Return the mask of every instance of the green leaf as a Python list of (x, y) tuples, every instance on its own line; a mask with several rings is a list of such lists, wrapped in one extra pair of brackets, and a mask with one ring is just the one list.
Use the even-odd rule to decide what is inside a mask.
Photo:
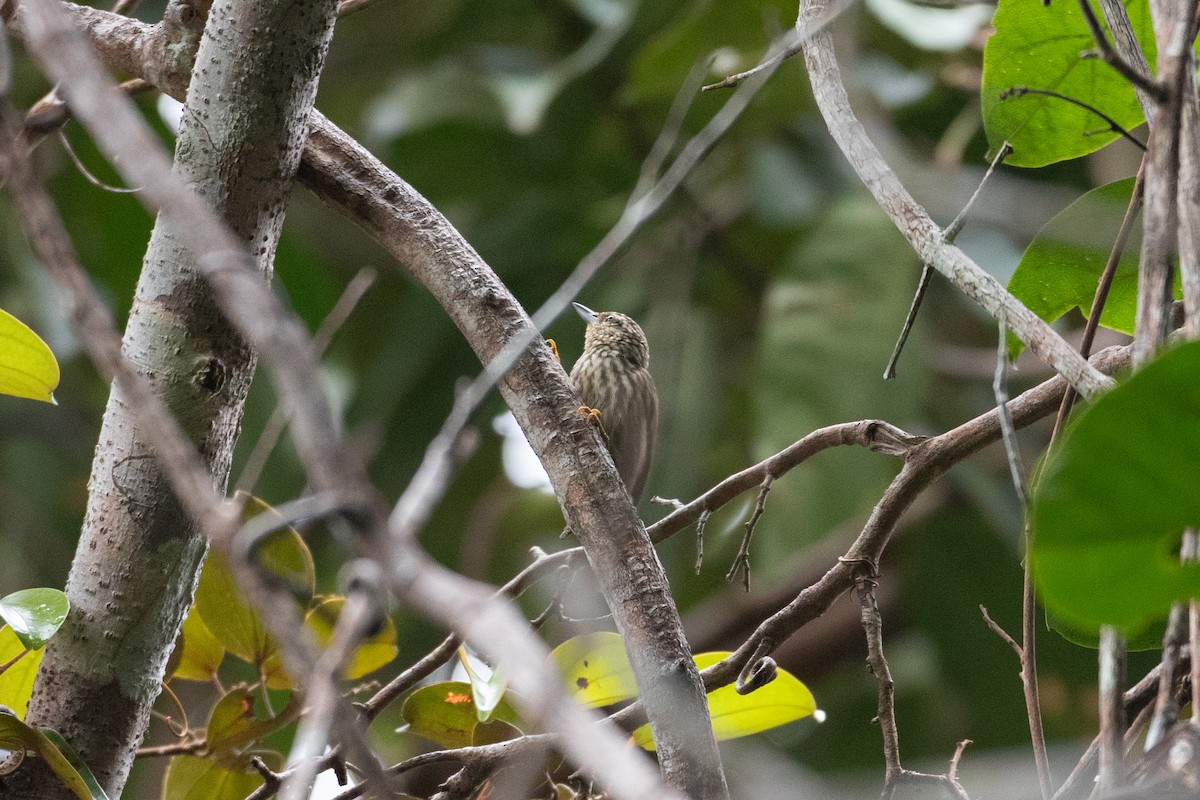
[[(1103, 60), (1083, 57), (1084, 52), (1095, 49), (1095, 43), (1077, 2), (1056, 2), (1044, 5), (1040, 0), (1000, 0), (993, 22), (996, 31), (985, 47), (981, 96), (984, 125), (992, 154), (1007, 140), (1014, 150), (1005, 163), (1016, 166), (1036, 167), (1086, 155), (1119, 138), (1099, 116), (1063, 99), (1032, 94), (1001, 100), (1001, 96), (1010, 88), (1021, 86), (1055, 92), (1101, 110), (1128, 131), (1144, 120), (1131, 85)], [(1155, 63), (1155, 44), (1146, 0), (1126, 0), (1127, 15), (1151, 65)]]
[[(64, 754), (54, 742), (63, 740), (57, 733), (48, 730), (44, 732), (28, 725), (7, 711), (0, 711), (0, 748), (8, 750), (30, 750), (35, 752), (45, 761), (47, 765), (80, 800), (107, 800), (107, 795), (79, 759), (74, 750), (70, 748), (70, 757)], [(72, 758), (88, 772), (86, 779), (73, 763)]]
[(24, 646), (30, 649), (40, 649), (59, 628), (65, 619), (70, 607), (68, 599), (62, 591), (49, 588), (32, 588), (15, 592), (0, 599), (0, 616), (13, 630)]
[(569, 639), (552, 650), (550, 658), (558, 667), (565, 680), (573, 689), (575, 698), (588, 708), (602, 707), (634, 698), (638, 692), (632, 669), (629, 663), (622, 638), (614, 632), (598, 632)]
[(44, 650), (28, 650), (10, 627), (6, 626), (0, 629), (0, 664), (8, 663), (22, 653), (26, 653), (0, 674), (0, 704), (12, 709), (19, 718), (24, 718), (36, 675)]
[(524, 734), (518, 727), (502, 720), (494, 719), (478, 722), (472, 732), (472, 746), (478, 746), (512, 740), (520, 737)]
[(59, 367), (52, 352), (42, 339), (21, 321), (0, 309), (0, 393), (25, 398), (54, 403), (53, 390), (57, 387), (60, 376)]
[(193, 605), (183, 623), (167, 672), (170, 677), (188, 680), (210, 682), (216, 674), (225, 656), (225, 649), (205, 624), (201, 616)]
[(256, 714), (254, 695), (243, 685), (237, 685), (225, 694), (213, 707), (206, 726), (207, 748), (227, 767), (239, 768), (245, 765), (244, 751), (257, 744), (259, 740), (276, 730), (294, 721), (298, 707), (294, 696), (288, 707), (273, 717), (261, 717)]
[[(1046, 626), (1068, 641), (1079, 646), (1098, 650), (1100, 638), (1098, 629), (1082, 630), (1071, 625), (1051, 612), (1045, 611)], [(1124, 640), (1125, 648), (1132, 652), (1161, 649), (1165, 633), (1166, 620), (1162, 619), (1153, 623), (1132, 637)]]
[(242, 800), (264, 783), (259, 773), (230, 770), (212, 760), (189, 756), (177, 756), (170, 759), (163, 781), (161, 800)]
[(1200, 458), (1200, 343), (1193, 342), (1164, 353), (1112, 391), (1101, 397), (1070, 427), (1060, 446), (1049, 455), (1031, 507), (1033, 576), (1046, 609), (1074, 628), (1089, 631), (1109, 623), (1132, 639), (1167, 614), (1171, 602), (1200, 597), (1200, 564), (1181, 565), (1175, 553), (1183, 528), (1200, 525)]
[[(1132, 194), (1134, 179), (1128, 178), (1089, 191), (1049, 221), (1029, 245), (1009, 283), (1009, 291), (1043, 319), (1052, 322), (1077, 306), (1086, 317), (1089, 312), (1098, 283)], [(1141, 240), (1141, 220), (1135, 223), (1116, 273), (1099, 322), (1106, 327), (1132, 335), (1135, 324), (1138, 256)], [(1015, 358), (1025, 346), (1010, 334), (1009, 345), (1010, 356)], [(1176, 297), (1182, 297), (1177, 278)]]
[(225, 649), (242, 660), (261, 665), (274, 650), (258, 617), (241, 599), (232, 572), (220, 554), (214, 551), (210, 551), (201, 573), (195, 597), (195, 604), (204, 623)]
[[(408, 730), (429, 739), (447, 748), (456, 748), (468, 746), (473, 742), (475, 728), (480, 724), (472, 698), (470, 684), (462, 682), (453, 681), (433, 684), (414, 691), (406, 700), (402, 708), (402, 716), (409, 725)], [(517, 725), (517, 715), (507, 700), (501, 700), (497, 705), (488, 726), (498, 720), (513, 725)]]
[[(779, 668), (774, 680), (746, 695), (740, 695), (731, 684), (708, 693), (708, 705), (715, 738), (719, 741), (748, 736), (813, 715), (824, 718), (817, 710), (815, 700), (809, 689), (791, 674)], [(695, 655), (695, 662), (700, 669), (704, 669), (730, 656), (729, 652), (710, 652)], [(633, 735), (634, 741), (645, 749), (654, 750), (654, 745), (648, 724), (640, 727)]]
[[(258, 617), (242, 599), (232, 572), (220, 553), (210, 552), (203, 568), (196, 593), (195, 604), (206, 626), (228, 652), (262, 669), (275, 650)], [(301, 602), (307, 604), (315, 588), (315, 568), (311, 553), (301, 536), (292, 527), (285, 527), (268, 535), (254, 550), (254, 556), (286, 585), (293, 588)], [(262, 513), (280, 515), (265, 502), (253, 497), (247, 497), (244, 519), (248, 520)], [(287, 688), (286, 676), (268, 671), (272, 688)]]

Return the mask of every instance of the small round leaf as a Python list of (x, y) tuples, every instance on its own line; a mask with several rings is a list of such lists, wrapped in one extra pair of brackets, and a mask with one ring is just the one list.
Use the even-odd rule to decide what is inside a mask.
[(40, 649), (59, 628), (67, 616), (70, 606), (68, 599), (62, 591), (49, 588), (32, 588), (15, 592), (0, 599), (0, 616), (13, 630), (24, 646), (30, 649)]
[[(414, 691), (406, 700), (402, 708), (402, 716), (408, 724), (408, 730), (429, 739), (447, 748), (458, 748), (470, 745), (474, 739), (474, 730), (479, 723), (469, 683), (453, 681), (433, 684)], [(517, 715), (507, 700), (501, 700), (492, 715), (492, 722), (499, 720), (513, 725), (517, 725)]]
[(1033, 576), (1046, 609), (1072, 627), (1091, 632), (1108, 623), (1133, 639), (1168, 613), (1171, 603), (1200, 597), (1200, 564), (1181, 564), (1176, 551), (1183, 529), (1200, 526), (1200, 459), (1200, 342), (1189, 342), (1164, 353), (1093, 403), (1069, 428), (1060, 445), (1050, 453), (1031, 506)]

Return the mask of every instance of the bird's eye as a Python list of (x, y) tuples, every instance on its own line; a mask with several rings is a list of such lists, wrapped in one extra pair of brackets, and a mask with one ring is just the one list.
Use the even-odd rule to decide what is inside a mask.
[(606, 319), (605, 323), (618, 327), (622, 327), (623, 324), (620, 318), (616, 316), (611, 316)]

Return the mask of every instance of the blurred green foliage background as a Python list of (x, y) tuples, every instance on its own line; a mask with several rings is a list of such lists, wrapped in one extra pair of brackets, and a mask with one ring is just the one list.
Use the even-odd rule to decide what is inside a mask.
[[(894, 381), (880, 379), (920, 270), (916, 257), (852, 175), (813, 108), (802, 63), (786, 63), (686, 184), (578, 299), (592, 307), (629, 312), (646, 327), (664, 410), (660, 450), (647, 494), (685, 500), (822, 425), (876, 416), (919, 434), (941, 432), (989, 409), (997, 328), (937, 278)], [(317, 105), (441, 209), (529, 309), (536, 308), (616, 220), (689, 69), (715, 52), (712, 80), (754, 64), (773, 35), (795, 21), (795, 3), (775, 0), (493, 0), (382, 0), (339, 21)], [(980, 603), (1010, 632), (1019, 628), (1021, 515), (998, 447), (959, 466), (929, 491), (897, 533), (881, 576), (886, 642), (897, 684), (900, 733), (905, 759), (939, 770), (961, 738), (975, 740), (960, 769), (967, 786), (986, 779), (993, 749), (1028, 767), (1027, 735), (1016, 657), (981, 621)], [(313, 330), (357, 271), (371, 266), (380, 276), (333, 342), (322, 375), (383, 492), (398, 497), (451, 404), (456, 381), (480, 369), (455, 327), (422, 288), (351, 223), (302, 190), (294, 192), (276, 266), (279, 289)], [(852, 6), (832, 27), (856, 110), (908, 186), (944, 225), (962, 208), (986, 167), (977, 111), (980, 53), (990, 6), (945, 11), (880, 0)], [(56, 408), (0, 397), (0, 592), (65, 581), (85, 503), (87, 478), (107, 390), (72, 338), (65, 313), (0, 197), (0, 305), (35, 328), (53, 347), (64, 369)], [(659, 548), (687, 624), (701, 649), (736, 646), (757, 621), (825, 571), (854, 535), (899, 465), (881, 454), (828, 452), (776, 482), (753, 542), (751, 594), (723, 581), (754, 497), (718, 513), (709, 525), (703, 570), (693, 575), (693, 537), (685, 532)], [(727, 747), (735, 793), (765, 775), (789, 775), (829, 797), (837, 786), (877, 788), (883, 772), (874, 693), (854, 601), (847, 599), (784, 647), (781, 663), (810, 684), (829, 721), (802, 723)], [(501, 583), (527, 561), (528, 547), (560, 548), (561, 516), (552, 495), (513, 486), (501, 464), (502, 438), (491, 425), (503, 405), (497, 396), (476, 417), (482, 441), (421, 538), (437, 558), (473, 576)], [(1093, 157), (1034, 173), (1002, 169), (978, 205), (958, 243), (1004, 281), (1039, 225), (1089, 187), (1134, 172), (1137, 157), (1118, 144)], [(108, 193), (89, 183), (53, 139), (36, 153), (86, 266), (120, 321), (128, 310), (152, 220), (132, 196)], [(1094, 655), (1046, 633), (1041, 648), (1047, 730), (1069, 756), (1093, 730)], [(276, 504), (303, 491), (304, 477), (287, 443), (279, 447), (253, 491)], [(249, 400), (233, 481), (277, 401), (262, 374)], [(402, 666), (418, 658), (442, 633), (399, 613)], [(15, 100), (28, 106), (49, 87), (17, 50)], [(564, 316), (550, 328), (568, 366), (582, 347), (582, 323)], [(695, 133), (729, 95), (711, 91), (696, 98), (682, 135)], [(84, 162), (104, 180), (116, 180), (74, 123), (64, 131)], [(318, 535), (319, 582), (331, 588), (342, 549)], [(1014, 377), (1013, 393), (1048, 374), (1024, 359)], [(153, 763), (125, 796), (156, 797)], [(396, 758), (413, 747), (381, 724), (380, 739)], [(1023, 433), (1031, 465), (1048, 428)], [(138, 101), (169, 141), (153, 95)], [(136, 13), (154, 22), (163, 3), (143, 2)], [(649, 521), (665, 510), (645, 502)]]

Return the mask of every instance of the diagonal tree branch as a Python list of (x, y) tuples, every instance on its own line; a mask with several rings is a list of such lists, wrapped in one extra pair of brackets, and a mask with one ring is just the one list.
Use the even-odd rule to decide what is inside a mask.
[[(921, 258), (948, 278), (965, 294), (999, 320), (1001, 314), (1014, 333), (1040, 357), (1068, 380), (1083, 397), (1090, 397), (1114, 384), (1110, 379), (1099, 373), (1047, 324), (1006, 291), (1002, 285), (956, 247), (946, 242), (942, 231), (910, 194), (887, 164), (852, 111), (833, 50), (832, 39), (828, 32), (821, 31), (809, 39), (804, 47), (804, 56), (815, 99), (831, 134), (862, 181)], [(796, 26), (805, 25), (810, 18), (825, 14), (826, 0), (804, 3)]]
[[(634, 668), (651, 701), (651, 717), (659, 747), (660, 763), (669, 782), (697, 797), (724, 797), (727, 793), (708, 719), (704, 693), (658, 559), (594, 429), (584, 423), (564, 372), (543, 346), (527, 351), (500, 387), (552, 476), (570, 526), (586, 544), (627, 643)], [(327, 123), (325, 129), (345, 151), (361, 158), (356, 164), (334, 162), (340, 207), (374, 234), (374, 222), (364, 211), (380, 212), (391, 227), (381, 239), (434, 292), (486, 363), (514, 336), (537, 337), (523, 311), (483, 261), (434, 208), (350, 139)], [(244, 271), (201, 260), (201, 265), (242, 331), (275, 365), (280, 394), (294, 404), (301, 449), (317, 487), (357, 483), (358, 467), (339, 457), (344, 451), (329, 433), (328, 411), (312, 404), (320, 399), (304, 389), (312, 356), (279, 312), (276, 299), (263, 297), (261, 286), (247, 280)], [(377, 535), (368, 535), (361, 543), (392, 572), (395, 592), (428, 613), (443, 609), (441, 620), (467, 627), (489, 653), (504, 649), (493, 631), (470, 624), (481, 615), (449, 615), (444, 594), (448, 584), (414, 554), (389, 559), (389, 544)], [(566, 737), (568, 753), (618, 787), (652, 786), (637, 769), (618, 774), (612, 764), (629, 762), (576, 737)], [(134, 24), (116, 48), (126, 67), (145, 76), (177, 74), (140, 61), (163, 49), (154, 44), (162, 29)], [(90, 11), (80, 15), (111, 30), (118, 22)], [(176, 212), (187, 204), (169, 193), (156, 196)], [(527, 697), (527, 713), (542, 718), (545, 703)], [(359, 194), (364, 178), (383, 187), (369, 197)], [(147, 185), (152, 198), (164, 187), (137, 177), (132, 182)], [(623, 544), (610, 534), (613, 530), (626, 532)], [(559, 697), (542, 683), (542, 697)], [(125, 168), (140, 171), (144, 165), (121, 162)], [(321, 129), (321, 118), (316, 114), (310, 123)]]

